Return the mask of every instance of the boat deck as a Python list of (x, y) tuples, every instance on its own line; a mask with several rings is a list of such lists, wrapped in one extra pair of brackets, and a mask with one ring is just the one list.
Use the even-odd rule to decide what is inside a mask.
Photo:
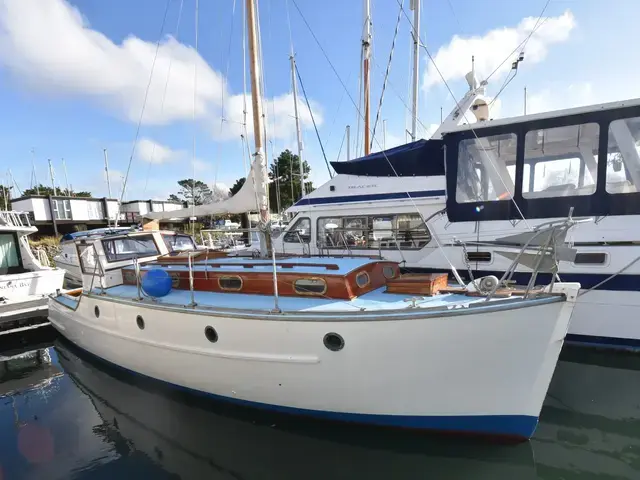
[[(282, 311), (297, 312), (335, 312), (342, 311), (355, 312), (363, 310), (368, 311), (391, 310), (404, 310), (410, 308), (412, 295), (385, 293), (385, 286), (348, 301), (346, 300), (306, 296), (286, 296), (279, 297), (279, 306)], [(272, 295), (265, 295), (194, 291), (195, 302), (202, 307), (264, 311), (271, 311), (274, 306), (274, 300)], [(455, 293), (448, 293), (429, 297), (416, 297), (416, 308), (449, 307), (467, 305), (484, 301), (484, 298), (472, 297)], [(187, 290), (178, 290), (174, 289), (168, 295), (154, 299), (154, 303), (161, 305), (188, 305), (191, 301), (191, 293)], [(137, 299), (137, 287), (132, 285), (119, 285), (105, 289), (106, 295), (127, 300)], [(101, 293), (102, 289), (94, 289), (94, 293)], [(502, 299), (492, 299), (491, 302), (496, 301)]]

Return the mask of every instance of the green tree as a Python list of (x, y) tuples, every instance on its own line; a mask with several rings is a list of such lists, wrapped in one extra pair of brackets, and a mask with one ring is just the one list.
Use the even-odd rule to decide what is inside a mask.
[(45, 195), (66, 196), (81, 197), (86, 198), (92, 196), (91, 192), (86, 191), (76, 192), (73, 189), (69, 190), (65, 188), (56, 187), (55, 194), (52, 187), (47, 185), (39, 184), (40, 185), (24, 190), (23, 194), (24, 196), (35, 195)]
[(229, 190), (229, 195), (232, 196), (236, 194), (242, 187), (246, 181), (246, 177), (242, 177), (238, 179), (237, 179), (233, 185)]
[[(269, 195), (270, 207), (273, 212), (278, 211), (278, 205), (281, 212), (284, 211), (300, 199), (301, 195), (300, 166), (300, 158), (287, 149), (282, 152), (270, 167), (269, 178), (271, 182), (269, 190)], [(312, 182), (307, 181), (310, 171), (310, 167), (305, 160), (303, 166), (304, 185), (307, 193), (313, 191), (313, 187)]]
[(11, 210), (11, 200), (12, 196), (11, 191), (12, 187), (3, 185), (0, 185), (0, 210)]
[(189, 204), (202, 205), (207, 203), (211, 203), (213, 194), (212, 190), (206, 183), (199, 180), (191, 179), (184, 179), (177, 182), (180, 187), (178, 192), (169, 196), (169, 201), (175, 201), (186, 202)]

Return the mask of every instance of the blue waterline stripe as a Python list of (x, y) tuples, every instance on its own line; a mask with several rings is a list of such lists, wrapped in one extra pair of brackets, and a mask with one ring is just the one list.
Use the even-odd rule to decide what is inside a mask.
[(620, 350), (627, 350), (640, 351), (640, 340), (636, 339), (630, 339), (610, 337), (569, 334), (566, 337), (566, 343), (574, 345), (595, 347)]
[(401, 192), (391, 193), (370, 194), (338, 196), (332, 197), (308, 198), (304, 198), (298, 201), (294, 206), (314, 205), (340, 203), (362, 202), (384, 200), (419, 198), (445, 196), (446, 190), (426, 190), (424, 191)]
[[(601, 291), (623, 291), (636, 292), (640, 291), (640, 275), (621, 274), (611, 279), (596, 290)], [(558, 274), (563, 282), (576, 282), (580, 283), (582, 289), (587, 289), (596, 285), (612, 275), (609, 273), (602, 274), (582, 273), (561, 273)], [(448, 273), (448, 269), (440, 268), (416, 267), (404, 267), (405, 271), (420, 273)], [(501, 278), (505, 272), (489, 270), (471, 270), (475, 278), (492, 275)], [(519, 284), (527, 284), (531, 274), (527, 272), (516, 272), (512, 278)], [(539, 285), (549, 283), (551, 279), (550, 274), (539, 274), (537, 282)], [(460, 268), (459, 272), (464, 279), (466, 272)], [(481, 262), (469, 262), (472, 264)]]
[(164, 385), (188, 393), (238, 405), (292, 415), (303, 416), (326, 420), (391, 427), (431, 430), (454, 433), (493, 436), (501, 436), (526, 440), (532, 436), (538, 423), (538, 417), (525, 415), (436, 416), (390, 415), (347, 413), (306, 409), (269, 404), (233, 398), (193, 389), (155, 378), (126, 368), (109, 361), (73, 344), (73, 347), (111, 367)]

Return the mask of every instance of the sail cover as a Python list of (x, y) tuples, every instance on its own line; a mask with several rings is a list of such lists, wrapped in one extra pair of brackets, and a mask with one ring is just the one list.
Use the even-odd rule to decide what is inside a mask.
[(371, 154), (367, 156), (347, 161), (330, 162), (337, 174), (367, 176), (437, 176), (445, 174), (443, 144), (443, 140), (426, 140), (422, 139), (411, 143)]
[(262, 177), (259, 163), (253, 162), (247, 179), (239, 191), (233, 196), (227, 199), (217, 202), (202, 205), (192, 206), (177, 210), (157, 212), (151, 212), (143, 215), (145, 218), (155, 220), (166, 220), (193, 217), (213, 215), (238, 214), (259, 211), (258, 200), (261, 194), (266, 196), (265, 187), (265, 182), (256, 181)]

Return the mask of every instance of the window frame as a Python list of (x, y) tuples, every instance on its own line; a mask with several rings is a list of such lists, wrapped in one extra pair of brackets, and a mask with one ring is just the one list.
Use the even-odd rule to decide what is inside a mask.
[[(328, 289), (328, 285), (325, 279), (321, 277), (297, 277), (292, 283), (293, 289), (295, 293), (299, 295), (316, 296), (324, 296)], [(301, 280), (314, 280), (323, 282), (324, 288), (322, 292), (303, 292), (299, 291), (296, 284)]]
[(0, 235), (5, 235), (13, 237), (14, 245), (16, 252), (18, 261), (18, 265), (14, 267), (7, 267), (8, 273), (6, 274), (10, 274), (8, 269), (16, 269), (20, 271), (26, 270), (25, 269), (22, 256), (22, 252), (19, 244), (20, 240), (16, 232), (12, 232), (0, 232)]
[[(244, 285), (243, 278), (238, 275), (220, 275), (217, 280), (218, 286), (222, 291), (237, 292), (241, 291), (243, 289)], [(241, 285), (237, 288), (231, 288), (223, 287), (221, 281), (224, 279), (228, 279), (239, 280)]]
[[(306, 220), (309, 222), (309, 240), (306, 242), (302, 239), (302, 244), (310, 245), (312, 241), (313, 236), (312, 235), (312, 225), (311, 218), (307, 216), (303, 216), (299, 218), (295, 221), (296, 222), (291, 224), (291, 227), (286, 230), (283, 235), (283, 243), (300, 244), (299, 239), (293, 240), (287, 240), (287, 236), (290, 234), (293, 234), (294, 230), (298, 229), (294, 229), (301, 221)], [(297, 238), (302, 238), (301, 236)]]
[[(148, 234), (131, 236), (111, 238), (108, 237), (100, 239), (101, 245), (102, 250), (103, 250), (106, 262), (111, 264), (126, 261), (130, 261), (134, 259), (134, 258), (143, 259), (160, 256), (161, 254), (161, 250), (157, 244), (155, 236), (151, 233)], [(105, 246), (105, 242), (114, 242), (118, 240), (129, 239), (129, 240), (142, 237), (150, 237), (156, 249), (156, 254), (140, 256), (133, 255), (129, 257), (111, 260), (109, 259), (109, 255)]]

